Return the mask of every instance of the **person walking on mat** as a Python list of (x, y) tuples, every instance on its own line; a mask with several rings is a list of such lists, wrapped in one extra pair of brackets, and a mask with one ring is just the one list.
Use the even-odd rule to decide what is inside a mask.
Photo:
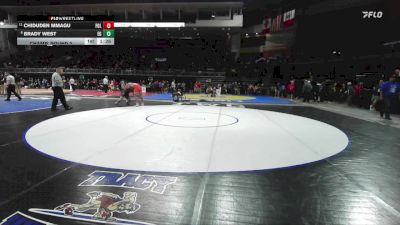
[(20, 96), (15, 90), (16, 88), (15, 77), (7, 72), (5, 72), (6, 78), (5, 88), (7, 92), (7, 99), (6, 97), (5, 101), (10, 101), (11, 93), (12, 93), (17, 97), (20, 102), (22, 98)]
[(51, 79), (52, 84), (52, 88), (54, 95), (51, 110), (53, 111), (57, 110), (58, 99), (59, 100), (60, 100), (65, 109), (66, 110), (70, 110), (73, 108), (69, 106), (66, 101), (64, 92), (63, 91), (64, 83), (61, 76), (63, 73), (64, 72), (62, 67), (58, 67), (57, 69), (56, 67), (56, 72), (53, 73)]

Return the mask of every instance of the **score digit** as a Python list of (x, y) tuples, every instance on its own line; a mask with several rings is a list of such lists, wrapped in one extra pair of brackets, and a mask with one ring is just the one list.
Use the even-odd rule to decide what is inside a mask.
[(103, 29), (109, 29), (107, 30), (114, 29), (114, 21), (103, 21)]
[(114, 30), (103, 30), (103, 37), (114, 37)]

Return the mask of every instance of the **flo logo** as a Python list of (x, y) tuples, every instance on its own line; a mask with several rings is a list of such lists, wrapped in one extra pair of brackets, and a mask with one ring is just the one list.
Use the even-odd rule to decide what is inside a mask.
[(383, 12), (381, 11), (362, 11), (363, 17), (364, 19), (371, 18), (382, 18), (383, 16)]

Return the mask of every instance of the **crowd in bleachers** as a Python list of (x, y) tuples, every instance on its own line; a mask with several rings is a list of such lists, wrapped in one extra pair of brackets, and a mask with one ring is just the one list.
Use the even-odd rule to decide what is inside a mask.
[(225, 82), (219, 85), (221, 88), (221, 92), (222, 94), (241, 95), (262, 95), (266, 94), (265, 88), (264, 84), (260, 82), (256, 83), (242, 82)]
[(23, 68), (45, 68), (56, 67), (61, 65), (68, 68), (93, 69), (120, 69), (155, 70), (162, 70), (177, 69), (189, 71), (225, 71), (234, 61), (234, 55), (230, 51), (223, 38), (219, 37), (209, 38), (210, 39), (196, 38), (187, 40), (183, 39), (167, 39), (154, 41), (136, 40), (133, 43), (131, 39), (126, 40), (122, 38), (118, 39), (118, 48), (114, 46), (69, 46), (68, 48), (61, 46), (33, 46), (29, 49), (21, 48), (16, 54), (11, 56), (6, 63), (10, 63), (16, 67)]
[[(371, 85), (366, 86), (363, 81), (357, 80), (353, 81), (344, 81), (340, 82), (331, 80), (325, 80), (318, 81), (311, 76), (301, 79), (297, 79), (293, 77), (287, 82), (277, 81), (269, 87), (267, 94), (276, 97), (278, 97), (302, 100), (304, 102), (322, 102), (327, 101), (332, 102), (345, 103), (352, 106), (373, 110), (374, 109), (379, 110), (383, 107), (380, 103), (381, 88), (383, 83), (388, 80), (381, 79)], [(398, 98), (393, 100), (394, 101), (391, 107), (392, 112), (396, 113), (400, 113), (400, 94)], [(400, 70), (398, 67), (392, 76), (396, 77), (397, 86), (400, 86)]]
[[(148, 92), (161, 93), (161, 94), (170, 92), (174, 89), (178, 87), (186, 91), (186, 83), (183, 81), (167, 80), (156, 80), (148, 79), (146, 80), (138, 80), (134, 81), (137, 82), (144, 86)], [(78, 89), (95, 90), (103, 90), (103, 79), (92, 78), (90, 79), (76, 79), (78, 80), (73, 79), (75, 84)], [(116, 91), (120, 89), (119, 84), (124, 79), (115, 79), (111, 78), (108, 83), (108, 87), (109, 87), (111, 91)], [(71, 77), (69, 83), (71, 83)], [(68, 83), (65, 85), (68, 86)], [(124, 80), (125, 82), (128, 80)]]

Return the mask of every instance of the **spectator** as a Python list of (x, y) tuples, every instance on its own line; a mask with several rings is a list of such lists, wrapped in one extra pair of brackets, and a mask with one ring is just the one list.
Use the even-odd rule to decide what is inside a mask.
[(354, 89), (351, 82), (348, 82), (346, 88), (345, 95), (347, 96), (346, 100), (347, 99), (346, 101), (348, 105), (351, 105), (353, 102), (354, 93)]
[(302, 89), (304, 100), (303, 98), (303, 102), (309, 102), (310, 99), (312, 94), (312, 88), (311, 81), (306, 79), (304, 79), (304, 84)]
[(326, 80), (324, 81), (320, 84), (319, 94), (320, 92), (319, 96), (320, 95), (319, 101), (322, 102), (326, 101), (328, 98), (329, 94), (328, 92), (329, 90), (327, 81)]
[(186, 92), (186, 83), (183, 81), (181, 84), (182, 91), (185, 92)]
[(71, 91), (75, 91), (75, 81), (73, 77), (70, 77), (69, 83), (70, 87), (70, 89)]
[(280, 89), (281, 85), (280, 82), (276, 82), (275, 84), (275, 88), (276, 92), (275, 93), (275, 97), (280, 97), (281, 95), (281, 87)]
[(112, 79), (113, 80), (109, 81), (109, 89), (112, 93), (114, 90), (114, 81), (116, 80)]
[(103, 79), (103, 84), (102, 82), (103, 86), (103, 90), (106, 94), (108, 92), (109, 88), (109, 83), (108, 76), (105, 76)]
[(357, 83), (354, 87), (354, 103), (359, 107), (360, 107), (363, 99), (362, 100), (362, 95), (361, 95), (363, 91), (364, 87), (363, 82), (361, 82)]
[(295, 95), (296, 88), (295, 84), (295, 80), (291, 80), (288, 84), (287, 87), (287, 91), (290, 97), (290, 99), (293, 99), (294, 93)]
[(400, 67), (396, 67), (395, 72), (394, 72), (399, 82), (400, 80)]
[(302, 89), (303, 81), (302, 83), (301, 79), (295, 79), (295, 95), (296, 99), (299, 99), (301, 97), (302, 93)]
[(281, 97), (286, 97), (286, 87), (284, 83), (280, 84), (279, 88), (280, 96)]
[(176, 87), (175, 80), (172, 80), (171, 85), (171, 90), (175, 90)]
[(371, 98), (370, 110), (376, 109), (378, 112), (383, 111), (383, 104), (381, 104), (379, 103), (384, 101), (380, 100), (380, 87), (382, 83), (383, 85), (383, 80), (380, 80), (378, 87), (378, 89), (375, 85), (373, 88), (373, 92)]
[(398, 82), (395, 82), (396, 78), (396, 74), (393, 74), (389, 79), (389, 81), (382, 83), (380, 87), (381, 92), (380, 93), (380, 97), (384, 102), (384, 110), (379, 113), (382, 118), (385, 113), (385, 119), (390, 120), (391, 120), (390, 113), (391, 109), (391, 105), (400, 97), (399, 92), (400, 94), (400, 86)]
[(5, 87), (5, 76), (2, 74), (0, 74), (0, 95), (4, 95), (6, 94)]
[(320, 88), (317, 82), (313, 80), (314, 81), (311, 81), (312, 88), (312, 92), (311, 95), (314, 102), (317, 102), (319, 98), (319, 90)]

